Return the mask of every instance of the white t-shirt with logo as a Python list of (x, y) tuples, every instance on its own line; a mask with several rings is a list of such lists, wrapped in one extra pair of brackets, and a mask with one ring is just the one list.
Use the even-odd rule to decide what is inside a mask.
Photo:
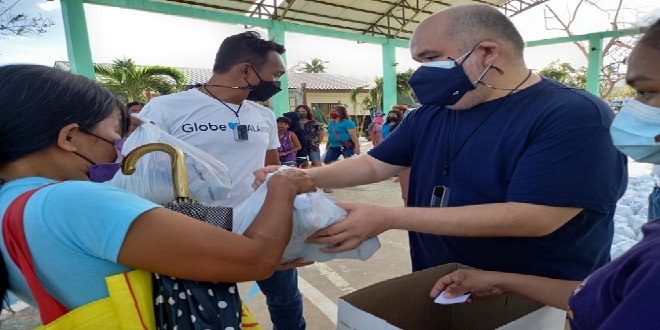
[[(251, 101), (244, 101), (239, 110), (239, 105), (228, 103), (224, 104), (196, 89), (192, 89), (183, 92), (157, 97), (149, 101), (140, 113), (141, 117), (153, 122), (168, 133), (214, 156), (229, 168), (232, 182), (231, 196), (227, 200), (223, 201), (222, 206), (235, 207), (254, 191), (251, 186), (253, 180), (253, 171), (263, 167), (267, 150), (277, 149), (280, 145), (274, 113), (269, 109)], [(234, 128), (239, 123), (248, 127), (248, 141), (236, 141), (234, 137)], [(231, 110), (227, 106), (234, 110), (238, 110), (238, 116)]]

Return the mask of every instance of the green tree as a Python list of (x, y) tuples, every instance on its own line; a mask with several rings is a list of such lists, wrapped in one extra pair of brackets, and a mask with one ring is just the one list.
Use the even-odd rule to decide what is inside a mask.
[(538, 72), (542, 75), (560, 82), (572, 87), (583, 89), (586, 87), (586, 68), (582, 67), (576, 69), (572, 67), (570, 63), (561, 63), (557, 60), (552, 62), (540, 71)]
[(22, 0), (15, 0), (12, 4), (5, 7), (3, 5), (6, 1), (0, 0), (0, 35), (18, 35), (18, 36), (30, 34), (35, 35), (39, 35), (45, 33), (54, 23), (51, 18), (41, 16), (33, 17), (23, 13), (15, 13), (11, 10)]
[(180, 90), (185, 82), (185, 76), (180, 70), (175, 68), (162, 66), (138, 66), (130, 59), (115, 59), (111, 65), (100, 65), (98, 64), (94, 66), (97, 77), (100, 83), (116, 95), (126, 102), (137, 101), (147, 102), (146, 91), (154, 91), (162, 95), (169, 94)]
[(304, 62), (302, 65), (302, 69), (301, 67), (302, 72), (309, 73), (325, 73), (326, 69), (326, 64), (330, 62), (319, 59), (317, 58), (312, 58), (309, 62)]
[(608, 100), (606, 101), (611, 101), (615, 99), (622, 99), (634, 97), (636, 93), (636, 91), (632, 88), (628, 86), (621, 86), (619, 87), (614, 87), (612, 91), (609, 96), (610, 96)]
[(327, 127), (328, 120), (327, 119), (326, 115), (322, 110), (315, 107), (314, 107), (311, 109), (314, 115), (315, 119), (319, 122), (325, 127)]
[[(358, 96), (362, 93), (368, 90), (368, 95), (361, 102), (362, 108), (367, 109), (376, 108), (381, 109), (383, 97), (383, 77), (376, 77), (374, 80), (375, 86), (369, 90), (367, 86), (358, 87), (350, 92), (349, 99), (354, 106), (354, 107), (358, 105)], [(414, 69), (409, 69), (404, 72), (400, 72), (396, 74), (397, 103), (413, 103), (414, 101), (411, 96), (414, 93), (408, 84), (409, 77), (414, 73)], [(386, 108), (393, 105), (385, 105)]]

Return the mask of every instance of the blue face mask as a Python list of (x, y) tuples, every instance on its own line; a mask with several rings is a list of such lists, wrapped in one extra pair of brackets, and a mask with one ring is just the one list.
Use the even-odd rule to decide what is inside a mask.
[(433, 105), (443, 107), (455, 104), (468, 92), (475, 89), (477, 84), (483, 78), (487, 71), (491, 68), (492, 64), (487, 67), (482, 73), (476, 82), (472, 82), (465, 72), (462, 66), (463, 62), (480, 46), (478, 45), (456, 60), (451, 59), (442, 61), (425, 62), (412, 74), (408, 82), (421, 104), (426, 105)]
[(619, 150), (636, 161), (648, 163), (660, 164), (660, 143), (655, 141), (655, 137), (660, 134), (660, 108), (650, 106), (639, 101), (631, 99), (622, 108), (612, 123), (610, 130), (613, 143)]

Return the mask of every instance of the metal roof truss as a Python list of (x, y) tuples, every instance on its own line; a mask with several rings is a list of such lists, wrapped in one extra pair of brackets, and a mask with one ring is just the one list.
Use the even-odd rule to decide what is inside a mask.
[(221, 0), (164, 0), (170, 2), (241, 14), (252, 17), (289, 22), (367, 35), (380, 36), (396, 39), (409, 39), (415, 26), (424, 19), (434, 13), (451, 6), (468, 3), (483, 3), (500, 7), (507, 16), (514, 16), (525, 10), (545, 2), (549, 0), (446, 0), (442, 1), (436, 0)]

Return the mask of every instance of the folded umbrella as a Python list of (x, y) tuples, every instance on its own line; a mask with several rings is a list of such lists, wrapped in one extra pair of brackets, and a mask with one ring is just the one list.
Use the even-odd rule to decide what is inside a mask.
[[(201, 282), (154, 274), (154, 308), (157, 329), (177, 329), (181, 330), (214, 329), (241, 329), (241, 300), (235, 283)], [(139, 147), (131, 151), (124, 159), (122, 165), (122, 172), (127, 175), (134, 173), (140, 157), (150, 152), (159, 151), (168, 153), (172, 160), (174, 193), (175, 199), (171, 202), (163, 205), (167, 208), (231, 231), (233, 214), (231, 208), (221, 207), (209, 207), (201, 204), (189, 197), (187, 174), (185, 163), (185, 156), (181, 150), (173, 146), (162, 143), (151, 143)]]
[(122, 163), (122, 173), (126, 175), (130, 175), (134, 173), (139, 159), (143, 156), (151, 152), (160, 151), (168, 153), (172, 160), (172, 174), (174, 193), (175, 198), (172, 202), (162, 205), (167, 208), (215, 225), (231, 231), (232, 229), (232, 208), (224, 207), (211, 207), (205, 206), (193, 199), (189, 197), (188, 178), (185, 162), (185, 156), (181, 150), (171, 145), (162, 143), (149, 143), (134, 149), (125, 157)]

